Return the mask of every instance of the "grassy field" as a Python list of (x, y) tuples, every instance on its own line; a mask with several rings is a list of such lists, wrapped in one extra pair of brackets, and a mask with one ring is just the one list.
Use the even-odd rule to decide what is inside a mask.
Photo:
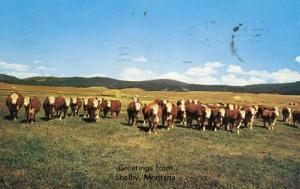
[[(234, 96), (240, 96), (243, 103), (274, 105), (281, 107), (291, 102), (300, 103), (300, 96), (290, 96), (259, 94), (245, 94), (210, 92), (162, 92), (158, 91), (148, 92), (137, 89), (127, 89), (121, 90), (124, 97), (120, 98), (123, 105), (123, 110), (120, 119), (102, 119), (96, 123), (87, 123), (80, 117), (68, 117), (64, 120), (43, 121), (44, 111), (39, 112), (37, 122), (32, 125), (22, 122), (25, 118), (24, 110), (21, 111), (19, 120), (15, 122), (5, 119), (8, 114), (5, 104), (5, 97), (12, 91), (17, 90), (23, 94), (38, 96), (42, 102), (45, 96), (51, 94), (69, 96), (95, 96), (102, 88), (74, 88), (10, 85), (1, 83), (0, 89), (0, 188), (142, 188), (274, 188), (300, 188), (300, 126), (296, 127), (279, 121), (273, 131), (263, 128), (260, 119), (255, 122), (254, 130), (242, 129), (239, 135), (221, 130), (216, 132), (208, 130), (204, 132), (196, 129), (190, 129), (179, 126), (169, 131), (161, 127), (157, 136), (145, 132), (145, 127), (133, 128), (126, 125), (127, 121), (125, 111), (131, 95), (138, 94), (144, 102), (163, 97), (173, 100), (184, 98), (196, 98), (203, 102), (213, 103), (222, 102), (234, 102)], [(176, 180), (144, 180), (144, 174), (153, 176), (160, 175), (168, 176)], [(117, 180), (117, 174), (124, 176), (131, 174), (138, 177), (138, 181), (131, 181)], [(148, 172), (144, 170), (119, 170), (119, 166), (124, 167), (136, 166), (153, 168)], [(157, 165), (168, 170), (156, 170)]]

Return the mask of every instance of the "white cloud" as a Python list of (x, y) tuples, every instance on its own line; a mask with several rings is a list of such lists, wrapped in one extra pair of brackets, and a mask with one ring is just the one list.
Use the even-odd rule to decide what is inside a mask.
[(43, 62), (43, 61), (35, 59), (36, 60), (33, 60), (34, 65), (35, 64), (39, 64)]
[(33, 69), (35, 69), (41, 71), (52, 71), (57, 69), (49, 67), (42, 66), (38, 66)]
[(221, 63), (217, 61), (213, 61), (215, 62), (208, 62), (203, 65), (199, 65), (198, 67), (193, 67), (188, 69), (185, 73), (186, 75), (193, 76), (198, 76), (196, 77), (203, 76), (207, 76), (218, 73), (220, 68), (222, 68), (224, 65)]
[(147, 57), (146, 59), (143, 55), (141, 56), (133, 57), (132, 60), (134, 62), (140, 62), (138, 63), (146, 62), (147, 61)]
[(296, 62), (300, 63), (300, 56), (297, 56), (295, 59)]
[(29, 70), (29, 66), (24, 64), (6, 63), (8, 62), (0, 61), (0, 68), (6, 70), (12, 70), (21, 72), (22, 71), (27, 71)]
[(79, 75), (79, 77), (84, 77), (88, 78), (93, 77), (106, 77), (106, 75), (101, 73), (92, 73), (94, 74), (89, 74)]
[(272, 83), (282, 83), (300, 81), (300, 73), (296, 71), (292, 71), (286, 68), (277, 71), (271, 72), (263, 70), (243, 70), (242, 66), (232, 65), (226, 65), (219, 62), (207, 62), (207, 63), (194, 67), (188, 68), (185, 72), (183, 69), (182, 73), (176, 72), (174, 71), (160, 74), (152, 72), (151, 70), (143, 70), (133, 67), (129, 68), (125, 68), (119, 75), (119, 79), (139, 81), (137, 80), (162, 79), (172, 79), (189, 83), (199, 84), (214, 85), (222, 84), (227, 85), (239, 86), (255, 84)]
[(148, 80), (152, 79), (159, 78), (159, 76), (151, 71), (149, 70), (141, 70), (137, 68), (133, 67), (129, 67), (131, 68), (125, 68), (118, 76), (118, 78), (125, 80), (135, 81), (142, 80)]

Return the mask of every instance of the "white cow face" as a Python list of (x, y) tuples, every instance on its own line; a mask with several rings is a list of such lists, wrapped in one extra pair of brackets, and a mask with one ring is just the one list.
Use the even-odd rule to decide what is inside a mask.
[(55, 97), (54, 96), (50, 96), (48, 97), (49, 103), (49, 104), (53, 105), (55, 100)]
[(275, 113), (278, 118), (279, 116), (279, 108), (278, 107), (274, 107), (274, 113)]
[(207, 119), (210, 118), (211, 114), (211, 109), (210, 108), (206, 108), (206, 117)]
[(172, 104), (168, 102), (166, 105), (166, 109), (168, 113), (171, 113), (172, 109)]
[(30, 97), (28, 96), (27, 95), (24, 99), (24, 107), (28, 107), (30, 103)]
[(196, 99), (194, 99), (193, 102), (194, 104), (198, 104), (198, 100)]
[(88, 98), (83, 98), (83, 102), (85, 106), (88, 104)]
[(111, 105), (111, 100), (108, 100), (107, 103), (107, 107), (109, 107), (110, 109)]
[(229, 110), (234, 110), (234, 105), (233, 104), (229, 104), (228, 106)]
[(163, 99), (163, 103), (164, 105), (167, 104), (168, 100), (167, 99)]
[(18, 94), (17, 93), (12, 93), (14, 94), (11, 94), (10, 98), (13, 105), (14, 103), (14, 106), (17, 102), (18, 98)]
[(219, 110), (221, 117), (224, 117), (225, 115), (225, 109), (221, 108)]
[(66, 98), (65, 103), (66, 101), (66, 103), (67, 108), (70, 104), (71, 100), (70, 98)]
[(98, 108), (98, 101), (99, 100), (95, 99), (93, 101), (93, 106), (94, 108)]
[(159, 106), (156, 104), (154, 106), (153, 104), (152, 111), (153, 115), (157, 115), (158, 113)]
[(140, 111), (141, 109), (141, 103), (137, 102), (135, 102), (135, 107), (136, 111)]

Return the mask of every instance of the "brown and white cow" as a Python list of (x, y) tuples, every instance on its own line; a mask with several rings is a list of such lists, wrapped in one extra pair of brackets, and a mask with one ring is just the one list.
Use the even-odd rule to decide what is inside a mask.
[(290, 122), (292, 119), (292, 109), (288, 107), (283, 107), (282, 110), (282, 114), (283, 122), (285, 122), (290, 123)]
[(164, 123), (167, 122), (167, 129), (169, 130), (170, 128), (174, 128), (174, 122), (176, 118), (178, 111), (177, 106), (174, 104), (170, 102), (167, 102), (163, 105), (162, 110), (162, 126), (164, 126)]
[(88, 97), (87, 105), (87, 109), (88, 117), (90, 120), (97, 121), (99, 120), (100, 116), (101, 103), (99, 103), (99, 100), (95, 98), (91, 97), (89, 99)]
[(211, 113), (210, 117), (208, 121), (209, 122), (208, 125), (212, 127), (213, 127), (214, 131), (217, 131), (217, 128), (222, 126), (223, 125), (223, 121), (225, 114), (225, 109), (223, 108), (218, 108), (217, 106), (213, 108), (211, 108)]
[(13, 92), (13, 93), (7, 96), (6, 100), (6, 104), (9, 110), (10, 114), (10, 118), (16, 121), (16, 120), (18, 117), (18, 113), (19, 109), (23, 106), (24, 102), (24, 99), (23, 95), (17, 92)]
[(44, 101), (43, 103), (43, 107), (45, 114), (46, 119), (48, 120), (54, 118), (54, 105), (55, 97), (53, 96), (47, 96)]
[(60, 120), (65, 118), (69, 105), (70, 100), (69, 99), (67, 100), (63, 97), (61, 96), (59, 96), (55, 98), (54, 105), (54, 109), (56, 112), (56, 116), (59, 117)]
[(192, 127), (192, 124), (193, 120), (197, 120), (197, 126), (203, 127), (202, 128), (204, 132), (205, 130), (205, 122), (210, 118), (211, 114), (211, 109), (209, 108), (205, 105), (197, 104), (193, 104), (191, 103), (186, 105), (187, 124), (187, 127)]
[(80, 98), (75, 97), (71, 97), (70, 100), (71, 116), (77, 116), (79, 115), (79, 111), (82, 105), (82, 102)]
[(240, 108), (245, 111), (245, 117), (243, 121), (245, 127), (247, 128), (249, 126), (251, 130), (253, 129), (253, 125), (256, 113), (256, 111), (255, 107), (247, 106), (243, 106), (245, 107)]
[(233, 128), (236, 127), (237, 129), (237, 134), (239, 134), (239, 129), (245, 117), (245, 112), (244, 110), (230, 109), (226, 109), (225, 112), (224, 120), (224, 124), (223, 124), (226, 128), (232, 132), (233, 132)]
[(128, 121), (128, 125), (132, 125), (135, 126), (137, 121), (138, 121), (138, 119), (142, 110), (142, 103), (138, 101), (138, 99), (134, 97), (133, 98), (133, 102), (130, 102), (127, 108)]
[(121, 111), (121, 102), (118, 100), (103, 100), (102, 105), (103, 114), (104, 118), (107, 117), (108, 112), (112, 113), (111, 114), (111, 118), (113, 118), (113, 114), (116, 113), (116, 117), (117, 119)]
[(299, 124), (300, 120), (300, 111), (298, 110), (294, 110), (292, 113), (292, 115), (294, 126), (296, 126), (297, 121)]
[(271, 109), (265, 109), (262, 114), (263, 124), (264, 122), (264, 127), (266, 127), (266, 123), (268, 123), (269, 126), (268, 127), (269, 130), (273, 130), (275, 126), (276, 121), (279, 116), (279, 114), (278, 107), (275, 107), (270, 110)]
[(30, 122), (32, 125), (35, 121), (35, 117), (36, 115), (39, 111), (41, 107), (41, 103), (38, 98), (34, 96), (35, 97), (30, 97), (26, 96), (24, 100), (25, 113), (26, 113), (27, 122)]
[(145, 111), (144, 111), (147, 116), (149, 124), (149, 133), (153, 133), (157, 134), (156, 129), (159, 123), (161, 118), (162, 118), (162, 109), (159, 104), (155, 103), (150, 103), (145, 109)]

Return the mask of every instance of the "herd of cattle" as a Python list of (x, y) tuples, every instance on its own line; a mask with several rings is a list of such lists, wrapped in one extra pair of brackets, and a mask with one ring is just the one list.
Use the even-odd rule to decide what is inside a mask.
[[(149, 104), (142, 104), (135, 95), (127, 108), (128, 124), (135, 126), (141, 115), (143, 115), (144, 123), (148, 122), (149, 126), (149, 132), (156, 133), (156, 129), (161, 120), (163, 127), (166, 123), (168, 130), (174, 127), (175, 122), (180, 123), (189, 127), (193, 127), (192, 123), (195, 119), (197, 123), (196, 126), (204, 130), (209, 127), (216, 131), (219, 128), (232, 131), (236, 127), (238, 135), (242, 123), (246, 127), (253, 128), (253, 122), (255, 118), (261, 118), (266, 128), (270, 129), (274, 129), (275, 123), (279, 116), (279, 111), (278, 107), (269, 107), (260, 105), (256, 106), (239, 106), (232, 104), (223, 104), (225, 103), (211, 104), (201, 103), (197, 100), (178, 100), (177, 104), (164, 100), (157, 99)], [(70, 107), (72, 116), (78, 116), (80, 108), (83, 107), (84, 113), (84, 118), (93, 121), (99, 120), (101, 115), (105, 118), (110, 111), (112, 118), (115, 112), (117, 119), (121, 111), (121, 102), (118, 100), (109, 100), (94, 98), (82, 98), (74, 97), (70, 98), (47, 96), (42, 104), (37, 97), (25, 97), (18, 92), (14, 92), (6, 98), (6, 104), (9, 110), (11, 119), (16, 120), (18, 112), (24, 104), (27, 121), (31, 123), (35, 122), (35, 116), (40, 110), (42, 105), (44, 109), (46, 119), (50, 120), (56, 117), (60, 119), (65, 118), (67, 112)], [(300, 121), (300, 110), (293, 110), (288, 107), (282, 107), (282, 117), (284, 122), (289, 122), (293, 121), (294, 125)]]

